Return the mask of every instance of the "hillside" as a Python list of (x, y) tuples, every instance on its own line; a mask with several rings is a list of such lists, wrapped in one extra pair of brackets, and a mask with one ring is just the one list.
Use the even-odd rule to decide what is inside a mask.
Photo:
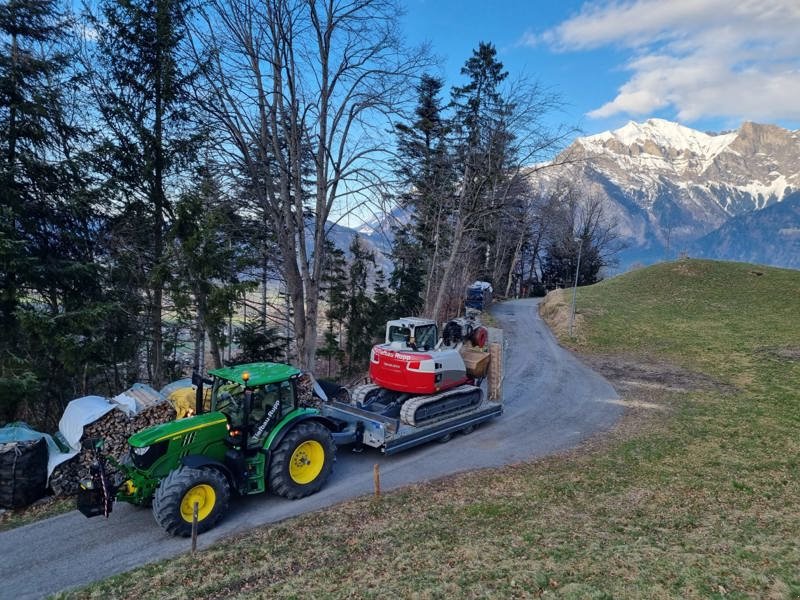
[(380, 500), (366, 498), (242, 535), (203, 552), (139, 569), (71, 594), (83, 598), (140, 597), (142, 589), (156, 590), (161, 598), (208, 598), (256, 595), (275, 597), (511, 597), (620, 598), (798, 597), (800, 593), (800, 547), (800, 443), (797, 432), (800, 405), (800, 272), (742, 264), (689, 260), (641, 269), (578, 291), (580, 324), (577, 348), (585, 359), (599, 365), (621, 390), (629, 414), (611, 437), (584, 445), (580, 451), (540, 461), (454, 477), (384, 495)]

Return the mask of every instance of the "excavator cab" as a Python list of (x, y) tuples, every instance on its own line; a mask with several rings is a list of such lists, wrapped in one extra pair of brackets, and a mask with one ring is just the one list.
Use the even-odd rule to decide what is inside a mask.
[(385, 343), (394, 350), (428, 351), (434, 349), (438, 340), (437, 324), (432, 320), (416, 318), (406, 318), (387, 322)]

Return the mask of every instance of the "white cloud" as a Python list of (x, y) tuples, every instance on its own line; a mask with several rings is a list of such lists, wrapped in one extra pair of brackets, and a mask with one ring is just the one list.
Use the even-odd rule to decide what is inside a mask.
[(520, 43), (528, 45), (544, 43), (559, 51), (581, 51), (611, 46), (629, 50), (633, 57), (623, 66), (632, 75), (619, 89), (616, 97), (589, 113), (590, 117), (609, 117), (617, 114), (648, 115), (656, 110), (671, 107), (683, 122), (713, 117), (761, 120), (800, 119), (800, 4), (797, 0), (741, 0), (627, 0), (601, 4), (586, 4), (578, 14), (540, 35), (527, 33)]

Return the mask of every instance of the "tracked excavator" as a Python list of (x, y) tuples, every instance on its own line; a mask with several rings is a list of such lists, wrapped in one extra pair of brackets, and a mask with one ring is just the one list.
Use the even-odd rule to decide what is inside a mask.
[[(385, 342), (372, 348), (369, 369), (370, 382), (359, 386), (351, 391), (351, 404), (360, 409), (391, 418), (399, 418), (402, 423), (416, 427), (471, 411), (483, 401), (483, 392), (480, 386), (488, 363), (488, 354), (481, 352), (488, 340), (488, 330), (471, 319), (458, 319), (447, 322), (439, 339), (436, 321), (428, 319), (408, 317), (390, 321), (386, 325)], [(470, 358), (468, 365), (465, 356)]]

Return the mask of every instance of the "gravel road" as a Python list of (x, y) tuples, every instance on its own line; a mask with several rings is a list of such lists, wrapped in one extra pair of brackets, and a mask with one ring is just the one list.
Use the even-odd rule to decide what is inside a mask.
[[(341, 450), (332, 478), (319, 494), (295, 501), (266, 496), (254, 496), (232, 501), (232, 511), (217, 528), (199, 537), (198, 545), (202, 548), (231, 534), (335, 504), (373, 491), (373, 464), (379, 463), (383, 491), (411, 483), (434, 479), (456, 472), (520, 462), (571, 448), (587, 437), (612, 426), (622, 413), (617, 394), (609, 383), (560, 347), (539, 317), (535, 298), (495, 304), (492, 311), (505, 336), (504, 414), (467, 436), (459, 435), (446, 444), (428, 444), (388, 458), (372, 450), (357, 455)], [(0, 534), (0, 599), (40, 598), (57, 591), (98, 580), (143, 564), (183, 553), (189, 550), (189, 540), (170, 537), (155, 524), (150, 510), (119, 503), (108, 520), (100, 518), (87, 519), (75, 511)]]

